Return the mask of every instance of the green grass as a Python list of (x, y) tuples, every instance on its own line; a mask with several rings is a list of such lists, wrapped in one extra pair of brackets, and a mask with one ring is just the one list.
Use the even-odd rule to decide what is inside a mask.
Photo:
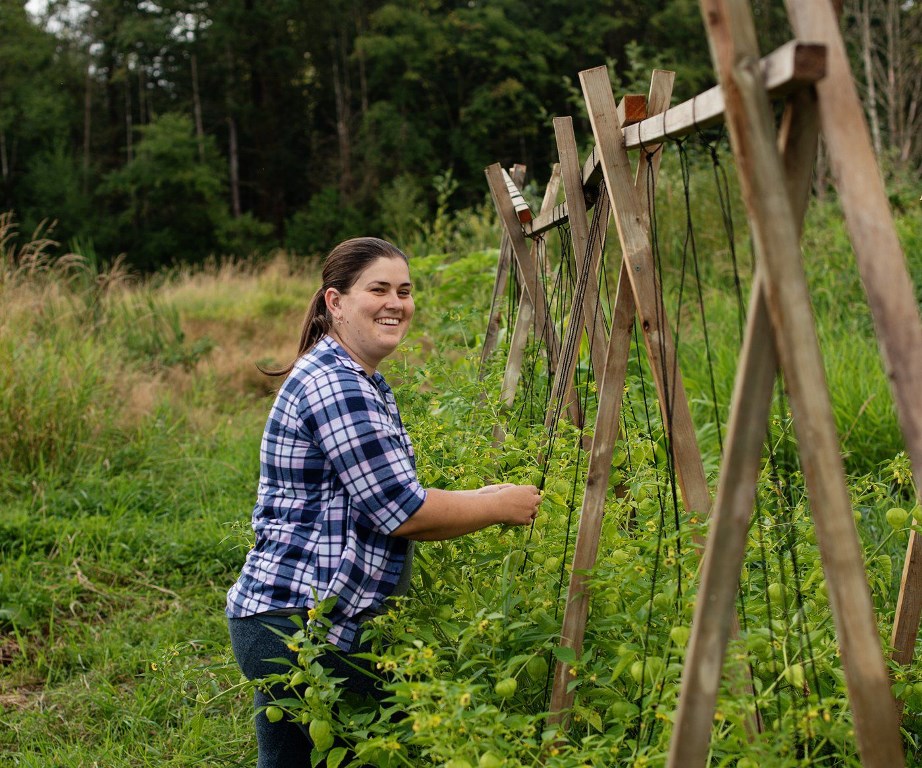
[[(250, 544), (249, 520), (258, 470), (258, 447), (272, 386), (256, 373), (254, 362), (286, 363), (294, 349), (304, 305), (316, 286), (316, 266), (281, 257), (262, 264), (215, 264), (195, 273), (178, 271), (132, 284), (121, 275), (59, 268), (4, 273), (0, 294), (6, 313), (0, 325), (0, 680), (0, 763), (18, 766), (243, 766), (255, 762), (249, 692), (229, 655), (222, 605)], [(507, 765), (534, 765), (540, 752), (544, 682), (525, 670), (535, 656), (550, 662), (562, 604), (556, 591), (576, 534), (569, 499), (581, 493), (585, 461), (570, 447), (571, 431), (553, 455), (542, 522), (533, 533), (494, 530), (453, 542), (422, 546), (411, 599), (376, 628), (399, 685), (395, 695), (410, 718), (400, 729), (368, 724), (367, 741), (384, 766), (388, 738), (399, 732), (413, 765), (442, 765), (451, 756), (507, 755)], [(696, 568), (686, 516), (676, 532), (668, 506), (663, 540), (656, 492), (667, 492), (659, 450), (632, 432), (625, 445), (634, 469), (616, 469), (629, 493), (609, 501), (585, 658), (579, 661), (576, 722), (568, 747), (547, 758), (549, 766), (661, 764), (683, 653), (669, 633), (689, 620)], [(497, 254), (481, 242), (494, 223), (482, 215), (442, 218), (439, 238), (447, 253), (422, 250), (412, 263), (418, 308), (412, 336), (389, 366), (426, 485), (457, 489), (537, 477), (542, 429), (524, 425), (499, 448), (492, 446), (492, 426), (507, 417), (496, 406), (501, 360), (479, 382), (476, 371)], [(792, 481), (786, 510), (770, 511), (753, 529), (744, 582), (752, 625), (731, 652), (752, 658), (759, 680), (758, 704), (778, 720), (777, 730), (750, 746), (739, 735), (748, 702), (722, 690), (714, 765), (731, 765), (746, 751), (764, 766), (793, 766), (803, 719), (818, 718), (810, 765), (857, 765), (831, 625), (789, 425), (781, 403), (771, 430)], [(893, 531), (883, 519), (887, 508), (914, 504), (907, 466), (856, 273), (836, 209), (829, 205), (813, 209), (803, 242), (820, 336), (883, 639), (889, 632), (908, 529)], [(708, 470), (713, 478), (719, 464), (716, 423), (725, 419), (737, 361), (738, 313), (717, 206), (710, 198), (697, 223), (718, 408), (715, 416), (696, 294), (686, 293), (679, 353)], [(817, 650), (816, 673), (828, 694), (812, 716), (765, 638), (765, 625), (778, 627), (777, 650), (802, 658), (801, 637), (780, 605), (766, 605), (769, 584), (784, 581), (793, 590), (787, 531), (794, 534)], [(922, 713), (919, 671), (904, 672), (907, 745), (918, 748)], [(685, 226), (681, 214), (663, 216), (667, 288), (674, 303), (680, 266), (672, 248)], [(898, 220), (914, 277), (922, 275), (918, 216)], [(645, 673), (633, 668), (641, 659), (655, 659), (664, 703), (637, 698)], [(632, 361), (629, 382), (641, 429), (640, 365)], [(518, 680), (513, 698), (498, 697), (493, 684), (510, 675)], [(748, 256), (744, 233), (736, 233), (745, 281)], [(665, 556), (666, 569), (655, 578), (653, 564)], [(763, 502), (771, 507), (771, 485), (764, 483)], [(642, 740), (631, 730), (642, 719)]]

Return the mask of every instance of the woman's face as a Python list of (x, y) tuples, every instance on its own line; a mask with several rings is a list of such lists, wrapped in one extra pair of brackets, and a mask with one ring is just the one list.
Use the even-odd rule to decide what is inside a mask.
[(407, 334), (415, 308), (407, 263), (401, 257), (380, 257), (363, 270), (346, 294), (332, 288), (327, 289), (325, 296), (328, 309), (333, 319), (332, 334), (349, 353), (369, 374), (373, 373), (382, 359), (393, 352)]

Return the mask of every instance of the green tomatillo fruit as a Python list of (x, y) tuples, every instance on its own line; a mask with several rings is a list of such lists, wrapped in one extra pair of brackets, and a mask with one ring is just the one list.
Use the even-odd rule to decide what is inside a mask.
[(495, 686), (495, 693), (502, 698), (510, 698), (515, 694), (517, 687), (517, 681), (512, 677), (499, 680)]
[(892, 507), (886, 513), (886, 521), (894, 529), (899, 530), (904, 527), (909, 517), (909, 513), (904, 509), (897, 507)]
[(284, 717), (284, 711), (280, 707), (272, 705), (267, 707), (265, 710), (265, 717), (272, 723), (278, 722)]

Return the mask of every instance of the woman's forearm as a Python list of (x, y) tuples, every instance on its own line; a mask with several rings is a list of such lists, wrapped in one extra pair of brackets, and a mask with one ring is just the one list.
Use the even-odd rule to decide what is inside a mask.
[(535, 518), (540, 500), (537, 489), (532, 486), (503, 485), (499, 486), (489, 486), (478, 491), (449, 491), (438, 489), (429, 489), (424, 503), (407, 521), (394, 531), (392, 535), (420, 541), (450, 539), (480, 530), (494, 524), (525, 525)]

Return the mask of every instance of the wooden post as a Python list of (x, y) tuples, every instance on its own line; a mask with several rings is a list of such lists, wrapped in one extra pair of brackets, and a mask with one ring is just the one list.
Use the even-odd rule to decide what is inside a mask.
[[(604, 357), (607, 341), (597, 281), (597, 271), (601, 249), (597, 240), (590, 252), (590, 235), (575, 138), (570, 117), (556, 117), (553, 122), (557, 141), (561, 172), (568, 207), (572, 245), (576, 266), (577, 283), (586, 282), (583, 300), (574, 299), (563, 344), (562, 363), (555, 372), (544, 427), (551, 430), (554, 426), (554, 417), (560, 400), (566, 396), (571, 386), (578, 356), (578, 346), (585, 326), (589, 338), (594, 369), (600, 373), (604, 368)], [(597, 226), (605, 227), (607, 218)]]
[[(827, 76), (817, 86), (821, 124), (832, 177), (839, 196), (874, 322), (885, 368), (893, 392), (898, 417), (915, 478), (922, 479), (922, 352), (922, 326), (912, 284), (896, 231), (861, 105), (851, 74), (838, 22), (838, 10), (826, 0), (785, 0), (795, 35), (827, 45)], [(912, 531), (907, 549), (891, 642), (894, 647), (893, 659), (902, 664), (912, 663), (922, 607), (922, 538)]]
[[(502, 312), (501, 302), (506, 290), (511, 265), (512, 253), (512, 247), (507, 232), (503, 228), (491, 306), (491, 314), (489, 318), (482, 349), (479, 371), (481, 379), (485, 373), (486, 363), (493, 352), (497, 342)], [(526, 166), (516, 163), (511, 172), (511, 178), (516, 185), (520, 186), (524, 185)]]
[(865, 575), (861, 549), (856, 532), (800, 255), (798, 231), (775, 142), (773, 121), (768, 98), (757, 69), (758, 51), (749, 4), (723, 0), (700, 0), (713, 58), (725, 95), (727, 123), (762, 271), (767, 306), (775, 334), (776, 348), (788, 389), (804, 474), (811, 497), (818, 545), (821, 553), (853, 712), (858, 746), (863, 762), (870, 768), (898, 768), (904, 764), (895, 708), (890, 692)]
[(501, 166), (497, 163), (488, 167), (485, 172), (499, 217), (510, 240), (518, 268), (522, 287), (535, 309), (536, 329), (546, 344), (552, 369), (555, 369), (559, 352), (559, 344), (549, 309), (545, 292), (540, 277), (535, 253), (531, 251), (525, 239), (502, 174)]
[[(573, 649), (577, 656), (581, 654), (588, 614), (589, 596), (586, 586), (586, 571), (595, 565), (614, 448), (619, 434), (619, 422), (634, 321), (637, 314), (629, 261), (626, 256), (622, 262), (604, 367), (601, 373), (597, 419), (590, 452), (588, 475), (580, 514), (572, 568), (561, 634), (561, 646)], [(556, 666), (549, 710), (548, 724), (565, 726), (568, 709), (572, 706), (573, 694), (568, 691), (570, 665), (559, 661)], [(652, 77), (648, 110), (663, 111), (668, 107), (675, 73), (657, 70)], [(620, 208), (612, 202), (616, 222), (621, 217), (635, 217), (642, 228), (642, 236), (647, 243), (649, 221), (642, 207)], [(645, 184), (648, 157), (644, 156), (639, 163), (635, 179), (628, 178), (629, 193), (636, 193), (635, 185)], [(594, 125), (598, 147), (603, 147), (602, 162), (604, 171), (608, 149)], [(601, 71), (612, 108), (614, 103), (606, 69), (602, 67)], [(611, 201), (623, 197), (609, 189), (608, 196)], [(659, 152), (654, 157), (653, 173), (657, 173)], [(627, 252), (622, 238), (622, 250)], [(606, 185), (611, 184), (606, 174)]]
[[(763, 269), (758, 266), (752, 288), (744, 343), (741, 351), (717, 493), (703, 561), (690, 641), (686, 654), (678, 711), (671, 739), (668, 766), (694, 768), (705, 764), (727, 641), (736, 615), (735, 603), (761, 465), (773, 390), (778, 367), (764, 290)], [(818, 135), (818, 122), (814, 93), (805, 90), (792, 97), (787, 106), (782, 140), (788, 192), (797, 218), (801, 224), (806, 210)]]
[(659, 289), (645, 214), (631, 175), (630, 162), (625, 149), (606, 68), (600, 67), (579, 73), (582, 85), (618, 232), (642, 331), (661, 406), (664, 428), (670, 431), (675, 465), (686, 510), (703, 518), (708, 514), (711, 500), (669, 325), (659, 299)]
[[(512, 406), (520, 378), (529, 333), (533, 325), (537, 328), (547, 328), (549, 319), (539, 326), (536, 320), (536, 315), (530, 292), (526, 285), (522, 287), (515, 324), (510, 341), (500, 398), (502, 404), (508, 408)], [(541, 212), (553, 209), (559, 191), (560, 179), (559, 165), (555, 164), (542, 201)], [(532, 265), (532, 283), (543, 299), (545, 294), (537, 272), (537, 242), (533, 242), (530, 247), (526, 245), (523, 236), (520, 248), (524, 245), (527, 253), (526, 261)], [(493, 434), (494, 444), (498, 445), (503, 441), (505, 433), (501, 424), (497, 423), (494, 427)], [(513, 249), (513, 242), (507, 222), (501, 217), (503, 228), (503, 237), (508, 240), (510, 249)], [(517, 220), (513, 228), (521, 236), (521, 229)], [(504, 203), (507, 217), (511, 201), (510, 197), (508, 203)], [(556, 360), (556, 356), (551, 359), (552, 347), (548, 345), (549, 359)], [(515, 251), (518, 264), (521, 260), (520, 251)], [(550, 331), (556, 343), (556, 335), (551, 324)], [(498, 164), (490, 168), (499, 168)], [(496, 175), (494, 170), (493, 175), (494, 180)]]

